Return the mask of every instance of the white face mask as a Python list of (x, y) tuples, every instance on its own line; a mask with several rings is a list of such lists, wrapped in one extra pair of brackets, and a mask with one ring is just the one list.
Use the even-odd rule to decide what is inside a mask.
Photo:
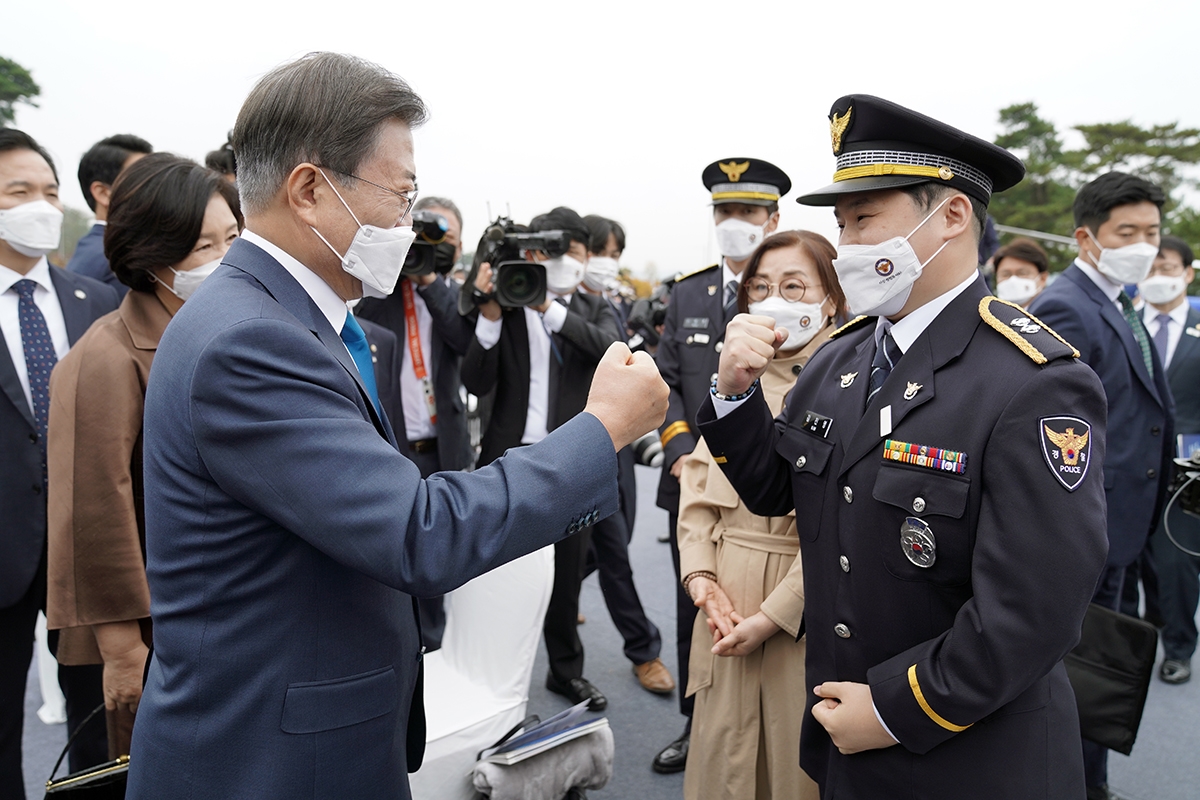
[(45, 200), (37, 200), (4, 210), (0, 210), (0, 238), (7, 242), (15, 251), (32, 258), (44, 256), (58, 247), (64, 218), (63, 212)]
[(908, 240), (951, 198), (947, 197), (905, 237), (895, 237), (880, 244), (868, 245), (839, 245), (833, 265), (846, 296), (851, 315), (890, 316), (899, 312), (908, 300), (914, 283), (920, 276), (925, 266), (936, 257), (949, 242), (945, 242), (925, 262), (921, 262)]
[(1159, 305), (1164, 305), (1178, 298), (1187, 289), (1183, 276), (1172, 277), (1161, 275), (1156, 275), (1138, 283), (1139, 294), (1149, 303)]
[(1018, 304), (1024, 304), (1037, 294), (1038, 290), (1037, 280), (1014, 276), (997, 283), (996, 294), (999, 299)]
[(559, 295), (566, 295), (572, 293), (583, 279), (585, 274), (586, 265), (568, 254), (542, 261), (546, 269), (547, 287), (549, 291)]
[(759, 226), (736, 218), (730, 218), (725, 220), (716, 226), (716, 234), (719, 250), (723, 256), (739, 261), (746, 259), (750, 256), (766, 236), (765, 230), (766, 225)]
[(416, 236), (411, 226), (385, 228), (362, 224), (333, 184), (321, 169), (322, 174), (359, 227), (344, 256), (339, 254), (320, 232), (311, 227), (314, 232), (341, 261), (343, 270), (362, 281), (364, 297), (385, 298), (393, 292), (400, 275), (407, 253)]
[(788, 301), (776, 296), (771, 296), (764, 300), (747, 306), (750, 314), (773, 317), (776, 327), (788, 330), (788, 337), (779, 349), (788, 351), (797, 349), (810, 342), (825, 323), (826, 317), (822, 309), (825, 298), (815, 304)]
[(204, 280), (214, 272), (221, 263), (221, 259), (219, 258), (208, 263), (186, 271), (179, 271), (173, 268), (169, 268), (174, 275), (173, 286), (166, 287), (181, 300), (185, 301), (189, 299)]
[(584, 273), (583, 282), (585, 286), (593, 291), (600, 292), (611, 290), (615, 284), (619, 270), (618, 262), (611, 257), (593, 256), (589, 259)]
[(1140, 242), (1117, 248), (1104, 248), (1089, 229), (1088, 234), (1101, 250), (1099, 258), (1095, 263), (1096, 269), (1115, 283), (1125, 285), (1140, 283), (1146, 279), (1159, 251), (1157, 246), (1144, 242)]

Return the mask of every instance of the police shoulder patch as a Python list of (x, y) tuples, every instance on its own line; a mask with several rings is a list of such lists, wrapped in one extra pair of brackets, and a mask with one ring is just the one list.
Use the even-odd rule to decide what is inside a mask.
[(1070, 492), (1075, 491), (1082, 483), (1087, 473), (1090, 460), (1091, 425), (1079, 417), (1063, 415), (1041, 418), (1038, 422), (1038, 438), (1046, 464), (1060, 484)]
[(979, 314), (985, 322), (1011, 342), (1037, 364), (1044, 364), (1057, 358), (1068, 357), (1078, 358), (1081, 354), (1072, 345), (1020, 306), (989, 295), (980, 301)]
[(681, 272), (676, 274), (673, 279), (675, 283), (705, 272), (718, 267), (720, 264), (713, 264), (694, 270), (690, 272)]
[(829, 339), (833, 339), (844, 333), (851, 331), (859, 327), (865, 322), (875, 318), (864, 315), (859, 315), (829, 334)]

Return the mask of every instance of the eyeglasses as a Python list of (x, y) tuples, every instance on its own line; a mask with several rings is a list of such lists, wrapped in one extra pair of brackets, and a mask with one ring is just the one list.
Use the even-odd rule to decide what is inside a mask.
[(416, 189), (406, 193), (400, 192), (356, 175), (329, 167), (318, 167), (329, 170), (353, 179), (358, 180), (385, 191), (401, 199), (405, 204), (399, 217), (402, 220), (409, 215), (417, 199), (418, 193)]
[(770, 283), (764, 279), (752, 278), (747, 284), (747, 297), (750, 302), (760, 302), (764, 300), (770, 295), (772, 290), (776, 290), (780, 297), (789, 302), (800, 302), (804, 297), (807, 287), (800, 278), (790, 277), (777, 284)]
[(1183, 275), (1186, 267), (1183, 263), (1177, 264), (1164, 259), (1156, 262), (1152, 267), (1150, 271), (1150, 275), (1162, 275), (1170, 277), (1178, 277)]

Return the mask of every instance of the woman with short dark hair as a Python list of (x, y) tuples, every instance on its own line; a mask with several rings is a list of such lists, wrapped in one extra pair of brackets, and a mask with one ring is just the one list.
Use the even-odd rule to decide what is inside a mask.
[(57, 658), (63, 664), (104, 664), (103, 679), (111, 758), (128, 753), (150, 640), (150, 598), (145, 575), (141, 440), (145, 389), (157, 345), (172, 316), (218, 264), (243, 225), (236, 191), (216, 173), (186, 159), (163, 153), (146, 156), (128, 168), (114, 184), (105, 236), (105, 252), (118, 279), (130, 288), (118, 310), (99, 319), (58, 364), (52, 374), (48, 445), (49, 628), (60, 630)]

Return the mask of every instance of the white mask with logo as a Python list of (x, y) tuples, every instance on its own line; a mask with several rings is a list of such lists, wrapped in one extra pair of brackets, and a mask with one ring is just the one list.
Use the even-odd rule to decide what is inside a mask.
[(19, 253), (32, 258), (44, 256), (58, 247), (60, 241), (64, 215), (60, 210), (46, 200), (37, 200), (0, 211), (0, 237)]
[(1017, 276), (1012, 276), (998, 283), (996, 287), (996, 294), (999, 299), (1018, 304), (1025, 304), (1038, 293), (1038, 285), (1036, 280)]
[(1115, 283), (1123, 285), (1138, 284), (1146, 279), (1159, 251), (1157, 246), (1144, 242), (1139, 242), (1116, 248), (1106, 248), (1100, 244), (1093, 233), (1085, 228), (1089, 236), (1100, 249), (1100, 255), (1095, 264), (1096, 269)]
[(766, 224), (759, 226), (734, 217), (725, 220), (716, 226), (716, 234), (719, 250), (723, 256), (738, 261), (748, 258), (766, 237)]
[(867, 245), (839, 245), (833, 265), (846, 296), (851, 315), (888, 316), (896, 314), (903, 308), (911, 293), (913, 285), (922, 273), (925, 266), (942, 251), (949, 242), (945, 242), (925, 262), (921, 262), (908, 240), (951, 198), (947, 197), (905, 237), (895, 237), (879, 244)]
[(547, 287), (549, 291), (559, 295), (566, 295), (572, 293), (583, 279), (585, 274), (585, 264), (568, 254), (551, 258), (543, 262), (546, 272)]
[(1186, 285), (1183, 276), (1175, 276), (1155, 275), (1138, 283), (1138, 292), (1149, 304), (1164, 305), (1174, 300), (1185, 291)]
[(826, 318), (822, 308), (826, 298), (815, 304), (799, 302), (790, 302), (780, 297), (772, 296), (762, 301), (750, 304), (748, 310), (750, 314), (772, 317), (775, 321), (776, 328), (787, 329), (788, 337), (780, 347), (780, 351), (791, 351), (808, 344), (825, 323)]
[(333, 184), (321, 169), (322, 174), (346, 209), (359, 227), (345, 255), (340, 254), (320, 232), (310, 226), (313, 231), (341, 261), (343, 270), (362, 282), (364, 297), (385, 298), (393, 292), (397, 283), (409, 249), (416, 236), (411, 226), (385, 228), (362, 224)]

